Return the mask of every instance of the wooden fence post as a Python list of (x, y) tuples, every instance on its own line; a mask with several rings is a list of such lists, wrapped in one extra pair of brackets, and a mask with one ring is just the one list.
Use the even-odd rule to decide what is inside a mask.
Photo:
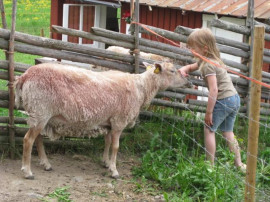
[[(2, 25), (3, 29), (7, 29), (8, 28), (7, 25), (5, 11), (3, 0), (0, 0), (1, 14), (2, 21)], [(5, 54), (6, 60), (8, 60), (8, 53), (5, 51), (4, 50)]]
[[(139, 73), (139, 57), (140, 53), (139, 44), (139, 25), (137, 24), (135, 24), (135, 31), (134, 35), (135, 39), (134, 37), (135, 45), (134, 45), (135, 47), (135, 73)], [(135, 7), (135, 21), (138, 22), (139, 22), (139, 0), (136, 0)]]
[[(257, 84), (253, 82), (251, 85), (250, 94), (249, 117), (248, 140), (247, 163), (246, 183), (245, 190), (245, 202), (255, 202), (255, 188), (256, 184), (255, 182), (257, 162), (258, 143), (259, 131), (260, 112), (261, 90), (261, 85)], [(256, 25), (254, 31), (254, 40), (252, 56), (252, 78), (257, 79), (255, 80), (261, 81), (262, 77), (263, 56), (264, 42), (264, 38), (265, 30), (264, 26)]]
[[(246, 25), (250, 30), (250, 36), (246, 36), (245, 38), (246, 42), (250, 44), (250, 53), (253, 53), (254, 37), (254, 0), (248, 0), (248, 8), (246, 21)], [(253, 61), (253, 57), (251, 54), (249, 61), (248, 60), (249, 73), (250, 77), (252, 74), (252, 67)], [(250, 111), (250, 101), (249, 96), (250, 94), (247, 95), (248, 100), (247, 105), (247, 114), (249, 117)], [(249, 90), (251, 87), (251, 82), (249, 82)], [(249, 91), (248, 93), (250, 93)]]
[(1, 13), (2, 23), (2, 27), (5, 29), (7, 29), (7, 25), (5, 13), (4, 5), (3, 0), (0, 0)]
[(14, 159), (15, 157), (15, 134), (14, 115), (14, 96), (15, 98), (13, 85), (14, 81), (14, 45), (15, 31), (17, 4), (17, 0), (13, 0), (12, 15), (12, 23), (10, 35), (9, 46), (9, 66), (8, 70), (9, 78), (9, 82), (8, 86), (9, 92), (9, 127), (10, 147), (10, 155), (11, 159)]
[(133, 21), (134, 18), (134, 0), (130, 0), (130, 16)]

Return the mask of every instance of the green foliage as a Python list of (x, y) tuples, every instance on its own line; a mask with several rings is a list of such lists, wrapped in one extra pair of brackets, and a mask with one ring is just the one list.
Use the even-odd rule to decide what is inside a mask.
[[(43, 29), (44, 33), (44, 37), (49, 37), (50, 33), (50, 6), (51, 0), (18, 0), (17, 3), (16, 21), (16, 25), (15, 29), (20, 32), (27, 33), (33, 35), (40, 36)], [(18, 62), (28, 64), (34, 64), (34, 60), (40, 56), (24, 54), (15, 52), (14, 57), (15, 61)], [(8, 29), (12, 28), (11, 27), (12, 5), (12, 0), (5, 0), (4, 3), (6, 17)], [(0, 52), (0, 58), (2, 59), (6, 58), (3, 52)]]
[[(50, 25), (50, 5), (51, 1), (49, 0), (18, 0), (17, 2), (16, 23), (16, 30), (22, 32), (35, 35), (40, 35), (41, 29), (43, 29), (45, 33), (45, 36), (49, 37)], [(6, 0), (5, 2), (4, 0), (5, 11), (7, 22), (7, 23), (9, 30), (11, 26), (12, 4), (12, 0)]]
[[(43, 29), (45, 37), (49, 37), (50, 31), (50, 6), (51, 0), (18, 0), (17, 3), (16, 26), (16, 31), (30, 34), (40, 36), (42, 31)], [(35, 59), (40, 57), (40, 56), (25, 54), (16, 52), (14, 55), (14, 60), (21, 63), (33, 65), (35, 64)], [(8, 29), (12, 28), (11, 27), (12, 5), (13, 0), (4, 0), (5, 13), (7, 22)], [(8, 82), (4, 80), (0, 80), (0, 90), (8, 90), (7, 85)], [(0, 108), (0, 116), (8, 116), (8, 110), (6, 109)], [(2, 51), (0, 51), (0, 59), (5, 61), (5, 53)], [(5, 70), (0, 70), (1, 72)], [(2, 28), (2, 23), (1, 26)], [(24, 115), (19, 115), (22, 116)]]
[[(48, 195), (48, 198), (53, 199), (57, 199), (58, 202), (71, 202), (73, 201), (69, 198), (71, 194), (68, 191), (69, 187), (64, 187), (60, 188), (56, 188), (53, 192)], [(42, 198), (42, 201), (51, 201), (47, 199), (47, 196), (46, 198)]]
[(104, 191), (98, 192), (92, 192), (93, 195), (95, 195), (106, 198), (107, 196), (108, 198), (108, 193), (107, 195), (106, 191), (102, 190)]
[(3, 80), (0, 80), (0, 90), (7, 90), (7, 81)]
[[(185, 199), (190, 199), (194, 200), (198, 199), (202, 200), (211, 201), (218, 199), (222, 199), (222, 201), (228, 201), (237, 198), (241, 199), (243, 192), (243, 184), (242, 179), (235, 181), (235, 172), (237, 173), (233, 166), (225, 167), (218, 166), (212, 167), (209, 163), (204, 161), (204, 155), (200, 155), (196, 157), (191, 156), (192, 152), (189, 152), (182, 139), (175, 134), (174, 135), (175, 147), (169, 147), (165, 144), (157, 149), (156, 145), (160, 145), (159, 139), (160, 140), (161, 137), (158, 133), (152, 140), (150, 148), (143, 157), (141, 167), (133, 169), (135, 176), (140, 176), (157, 181), (160, 184), (161, 188), (170, 192), (182, 193), (177, 195), (182, 199), (185, 195)], [(177, 197), (173, 194), (167, 194), (165, 198), (168, 197), (171, 201), (170, 197)], [(228, 159), (229, 161), (230, 157), (223, 157)], [(229, 198), (230, 194), (233, 198)]]
[[(203, 149), (203, 130), (201, 126), (190, 121), (190, 115), (184, 114), (188, 120), (180, 123), (156, 120), (151, 120), (149, 124), (153, 126), (156, 122), (156, 126), (160, 125), (160, 127), (152, 127), (151, 133), (152, 137), (149, 143), (145, 142), (148, 148), (141, 159), (141, 165), (133, 169), (133, 174), (137, 177), (145, 179), (144, 184), (148, 184), (158, 183), (160, 192), (165, 192), (163, 193), (165, 201), (241, 201), (243, 197), (245, 185), (245, 175), (235, 168), (234, 163), (234, 154), (230, 152), (222, 135), (216, 135), (217, 143), (217, 149), (216, 156), (218, 160), (213, 168), (205, 159), (205, 153)], [(256, 184), (258, 188), (270, 190), (269, 177), (269, 164), (263, 160), (258, 163)], [(241, 146), (247, 145), (247, 140), (246, 135), (247, 125), (243, 125), (243, 120), (238, 120), (235, 126), (237, 133), (237, 138)], [(263, 146), (263, 152), (259, 155), (263, 159), (269, 159), (270, 149)], [(243, 161), (246, 162), (245, 148), (241, 153)], [(144, 122), (142, 127), (145, 128), (146, 122)], [(140, 188), (147, 186), (141, 186), (141, 183)]]

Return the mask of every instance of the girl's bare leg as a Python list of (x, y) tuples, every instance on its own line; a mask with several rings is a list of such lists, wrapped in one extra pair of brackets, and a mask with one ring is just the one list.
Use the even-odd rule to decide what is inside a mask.
[(215, 157), (216, 147), (215, 132), (210, 131), (209, 128), (205, 127), (204, 128), (204, 139), (206, 151), (206, 156), (207, 160), (209, 160), (210, 161), (212, 165), (214, 165), (214, 161)]

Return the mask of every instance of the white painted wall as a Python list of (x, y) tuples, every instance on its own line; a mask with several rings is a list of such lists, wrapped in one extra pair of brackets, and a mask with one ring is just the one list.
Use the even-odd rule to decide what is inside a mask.
[[(96, 7), (95, 5), (95, 20), (94, 27), (104, 28), (105, 30), (106, 26), (106, 21), (107, 11), (106, 6), (97, 5)], [(97, 48), (101, 48), (105, 49), (105, 44), (103, 43), (94, 41), (93, 46)]]
[[(214, 35), (225, 38), (230, 39), (241, 42), (243, 42), (243, 36), (244, 35), (233, 32), (218, 28), (212, 27), (210, 27), (209, 22), (210, 21), (216, 17), (213, 15), (205, 15), (204, 13), (203, 18), (203, 27), (206, 27), (211, 29), (214, 34)], [(240, 25), (245, 25), (245, 19), (236, 18), (230, 17), (222, 17), (218, 19)], [(234, 56), (222, 53), (221, 52), (221, 57), (227, 59), (229, 59), (236, 62), (241, 62), (241, 58), (239, 57)]]

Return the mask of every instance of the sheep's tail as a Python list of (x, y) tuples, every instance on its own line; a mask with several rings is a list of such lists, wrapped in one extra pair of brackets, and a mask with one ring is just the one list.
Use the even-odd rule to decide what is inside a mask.
[(19, 78), (21, 77), (16, 77), (15, 80), (14, 84), (15, 94), (15, 104), (16, 108), (19, 108), (20, 107), (22, 102), (20, 101), (22, 101), (21, 96), (22, 98), (22, 87), (23, 83), (21, 79)]

